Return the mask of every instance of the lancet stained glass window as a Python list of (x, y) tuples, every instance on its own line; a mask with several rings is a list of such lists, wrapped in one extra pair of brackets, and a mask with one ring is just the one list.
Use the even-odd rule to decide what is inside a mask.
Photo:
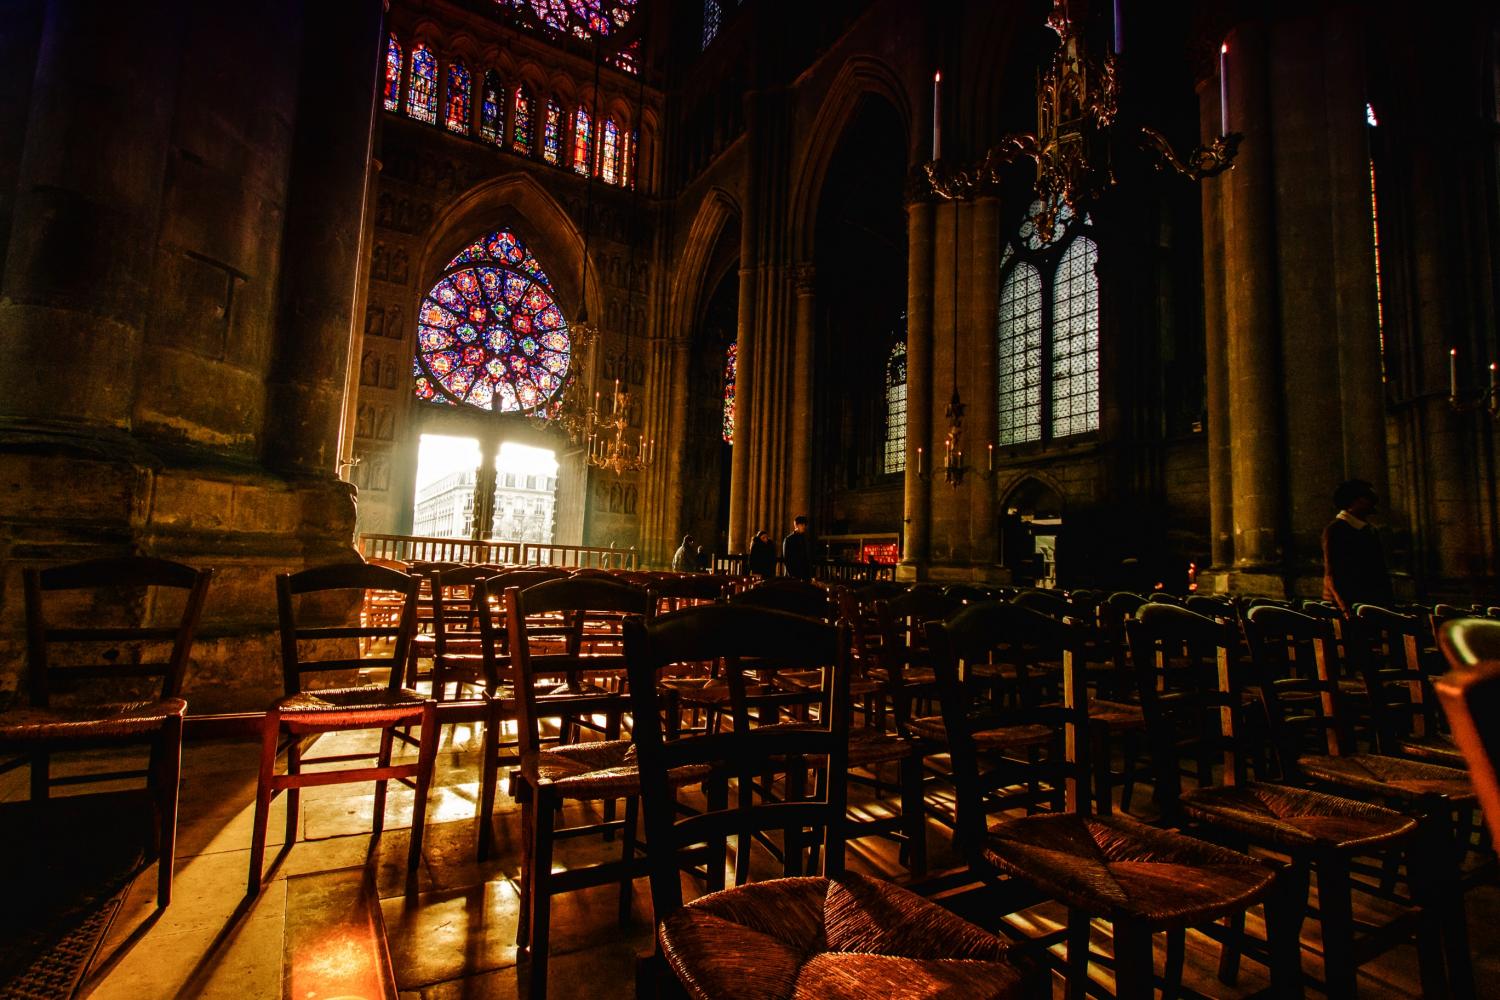
[(734, 412), (737, 366), (737, 342), (728, 344), (724, 372), (724, 396), (722, 428), (723, 441), (727, 444), (733, 444), (734, 432)]
[(445, 117), (445, 124), (448, 130), (462, 134), (468, 134), (470, 125), (471, 89), (470, 74), (461, 62), (450, 63), (447, 84), (447, 95)]
[(704, 0), (703, 15), (702, 48), (706, 49), (716, 37), (722, 22), (722, 8), (720, 0)]
[(553, 405), (568, 377), (571, 357), (569, 332), (548, 277), (518, 235), (503, 228), (476, 240), (451, 260), (421, 303), (414, 368), (414, 392), (420, 400), (505, 412), (530, 412)]
[(544, 123), (542, 147), (542, 154), (545, 161), (552, 164), (558, 164), (561, 157), (561, 135), (562, 109), (555, 101), (547, 101)]
[(882, 471), (887, 474), (902, 472), (905, 468), (907, 394), (907, 362), (906, 345), (904, 336), (894, 341), (885, 366), (885, 437), (883, 447)]
[(590, 167), (592, 132), (591, 120), (589, 115), (583, 108), (579, 108), (575, 111), (573, 168), (577, 173), (587, 175)]
[(495, 71), (491, 70), (484, 73), (480, 115), (480, 136), (489, 141), (498, 143), (502, 139), (504, 114), (502, 93), (504, 89)]
[(436, 122), (437, 100), (437, 69), (435, 57), (425, 44), (419, 43), (413, 48), (407, 102), (408, 114), (413, 118), (429, 123)]
[(394, 34), (389, 34), (387, 43), (383, 98), (384, 109), (388, 111), (396, 111), (399, 106), (401, 77), (404, 55), (397, 38)]
[(1002, 255), (1000, 300), (997, 320), (998, 444), (1005, 446), (1073, 436), (1099, 429), (1099, 315), (1097, 266), (1099, 253), (1087, 214), (1077, 218), (1066, 205), (1060, 206), (1054, 231), (1045, 239), (1033, 221), (1042, 208), (1035, 201)]
[(512, 149), (516, 152), (525, 155), (530, 153), (532, 138), (532, 130), (531, 117), (532, 99), (526, 87), (523, 85), (516, 88), (513, 99)]
[(618, 176), (619, 131), (613, 119), (607, 119), (602, 127), (600, 145), (600, 176), (607, 184), (617, 184)]

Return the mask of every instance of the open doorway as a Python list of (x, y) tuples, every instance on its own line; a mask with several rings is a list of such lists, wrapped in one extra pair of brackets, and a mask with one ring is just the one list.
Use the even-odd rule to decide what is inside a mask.
[(542, 543), (555, 543), (555, 514), (559, 464), (554, 450), (505, 441), (499, 448), (496, 463), (496, 480), (491, 531), (491, 537), (499, 540)]
[(1001, 544), (1000, 561), (1010, 571), (1012, 582), (1019, 586), (1054, 588), (1058, 585), (1058, 562), (1059, 544), (1063, 531), (1062, 499), (1055, 490), (1039, 480), (1029, 477), (1009, 493), (1001, 508)]
[(420, 439), (414, 501), (413, 534), (424, 537), (478, 539), (541, 543), (555, 543), (559, 463), (554, 450), (512, 441), (500, 442), (488, 464), (482, 443), (478, 438), (423, 433)]
[(417, 536), (444, 538), (473, 538), (476, 485), (482, 462), (481, 446), (477, 438), (422, 433), (419, 441), (412, 533)]

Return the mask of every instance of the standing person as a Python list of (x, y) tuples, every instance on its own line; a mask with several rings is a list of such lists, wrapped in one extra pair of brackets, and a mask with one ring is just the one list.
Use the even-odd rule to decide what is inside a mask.
[(1379, 537), (1367, 518), (1377, 510), (1377, 496), (1371, 484), (1363, 480), (1351, 480), (1340, 484), (1334, 494), (1334, 503), (1340, 510), (1321, 535), (1324, 564), (1323, 598), (1333, 602), (1346, 614), (1351, 614), (1356, 604), (1367, 603), (1388, 606), (1392, 600), (1392, 590)]
[(808, 534), (808, 518), (804, 515), (795, 516), (793, 531), (784, 538), (782, 546), (783, 563), (788, 576), (810, 582), (813, 574), (811, 540)]
[(696, 548), (693, 537), (689, 535), (685, 535), (680, 546), (673, 556), (671, 567), (674, 572), (694, 572), (698, 570)]
[(768, 530), (760, 529), (753, 538), (746, 561), (746, 568), (749, 573), (764, 578), (774, 577), (776, 566), (776, 550)]

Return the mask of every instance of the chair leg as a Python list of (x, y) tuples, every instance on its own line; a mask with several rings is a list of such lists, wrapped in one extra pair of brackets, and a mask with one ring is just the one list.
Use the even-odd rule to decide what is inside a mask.
[(1433, 867), (1435, 859), (1429, 855), (1427, 842), (1420, 837), (1406, 851), (1408, 882), (1412, 897), (1420, 909), (1421, 916), (1417, 924), (1416, 937), (1419, 965), (1419, 975), (1424, 996), (1443, 996), (1447, 991), (1441, 928), (1434, 916), (1439, 910), (1438, 889), (1433, 880)]
[(1163, 981), (1162, 1000), (1175, 1000), (1180, 993), (1185, 959), (1185, 928), (1174, 928), (1166, 931), (1166, 954), (1163, 972)]
[(529, 996), (535, 1000), (545, 1000), (550, 929), (551, 869), (556, 805), (548, 795), (539, 792), (536, 797), (534, 844), (531, 857), (530, 890), (529, 953), (530, 959)]
[(409, 849), (408, 870), (415, 871), (419, 865), (424, 837), (427, 805), (435, 764), (439, 732), (435, 703), (429, 699), (424, 705), (420, 730), (418, 760)]
[(1091, 925), (1090, 915), (1081, 910), (1071, 907), (1068, 911), (1065, 986), (1067, 1000), (1085, 1000), (1089, 976), (1089, 948)]
[(1447, 972), (1449, 995), (1457, 1000), (1469, 1000), (1475, 996), (1475, 984), (1469, 946), (1458, 850), (1450, 807), (1443, 805), (1436, 808), (1426, 816), (1423, 825), (1428, 828), (1429, 848), (1435, 869), (1434, 878)]
[(618, 906), (618, 918), (620, 926), (627, 926), (629, 922), (633, 895), (633, 881), (640, 799), (638, 795), (626, 799), (622, 843), (621, 861), (625, 869), (621, 879)]
[[(300, 788), (294, 786), (286, 787), (286, 811), (284, 837), (285, 846), (289, 848), (296, 842), (298, 829), (300, 822)], [(300, 773), (301, 738), (294, 736), (288, 746), (286, 752), (286, 775), (292, 776)]]
[[(606, 717), (604, 739), (610, 741), (619, 740), (621, 731), (621, 714), (617, 712), (610, 712)], [(618, 804), (616, 799), (607, 799), (603, 804), (603, 818), (606, 823), (611, 823), (616, 820), (618, 812)], [(608, 842), (614, 840), (615, 830), (607, 829), (604, 833), (604, 840)]]
[[(706, 866), (707, 886), (708, 891), (718, 891), (725, 888), (725, 871), (727, 860), (728, 837), (719, 837), (710, 844)], [(708, 810), (715, 812), (727, 809), (728, 793), (728, 778), (722, 775), (715, 775), (706, 780), (704, 789)]]
[(1139, 759), (1139, 736), (1134, 732), (1129, 732), (1124, 735), (1123, 746), (1124, 755), (1120, 812), (1129, 813), (1135, 785), (1135, 777)]
[(501, 726), (501, 713), (492, 701), (486, 715), (482, 745), (482, 768), (476, 838), (476, 858), (481, 861), (487, 860), (493, 848), (493, 815), (498, 779), (498, 762)]
[(922, 760), (919, 752), (914, 751), (900, 761), (900, 777), (902, 786), (901, 801), (902, 818), (908, 843), (909, 859), (909, 871), (914, 879), (924, 877), (927, 872), (926, 818)]
[(179, 715), (168, 718), (156, 747), (157, 766), (155, 772), (157, 806), (159, 815), (158, 885), (157, 908), (164, 908), (171, 902), (179, 797), (182, 742), (182, 720)]
[(1242, 910), (1225, 917), (1225, 938), (1221, 946), (1217, 976), (1220, 982), (1232, 986), (1237, 983), (1243, 947), (1245, 912)]
[(1272, 990), (1275, 997), (1299, 998), (1304, 995), (1304, 979), (1301, 968), (1301, 929), (1305, 916), (1308, 894), (1308, 869), (1305, 864), (1293, 863), (1279, 871), (1264, 905)]
[(276, 752), (279, 733), (279, 715), (274, 709), (268, 713), (262, 724), (262, 749), (258, 779), (248, 878), (247, 895), (256, 896), (260, 889), (270, 804), (272, 799)]
[(1152, 933), (1148, 926), (1133, 921), (1117, 920), (1113, 926), (1117, 1000), (1153, 1000), (1155, 991), (1154, 985)]
[(1316, 868), (1323, 948), (1325, 993), (1332, 1000), (1344, 1000), (1355, 997), (1357, 972), (1352, 951), (1354, 932), (1350, 878), (1346, 859), (1335, 856), (1320, 859)]
[[(377, 781), (374, 795), (372, 835), (379, 837), (383, 831), (388, 781), (382, 779)], [(381, 730), (379, 753), (377, 761), (379, 767), (389, 767), (391, 762), (394, 736), (394, 726), (388, 726)]]
[(516, 943), (519, 949), (528, 948), (530, 939), (531, 896), (534, 888), (531, 874), (533, 847), (537, 817), (537, 806), (531, 784), (524, 776), (517, 776), (513, 782), (513, 795), (520, 806), (521, 820), (521, 860), (518, 877), (519, 907)]

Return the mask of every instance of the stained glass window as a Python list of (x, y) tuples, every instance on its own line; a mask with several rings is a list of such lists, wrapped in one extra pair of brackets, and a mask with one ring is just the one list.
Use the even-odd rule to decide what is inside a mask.
[(733, 444), (734, 432), (734, 411), (737, 365), (737, 342), (728, 344), (724, 369), (724, 395), (722, 436), (726, 444)]
[(497, 73), (492, 70), (484, 73), (480, 121), (480, 135), (486, 140), (498, 143), (502, 140), (504, 115), (502, 94), (504, 90)]
[(1011, 445), (1072, 436), (1099, 429), (1099, 317), (1097, 265), (1099, 254), (1088, 215), (1077, 216), (1065, 205), (1059, 205), (1054, 229), (1045, 239), (1036, 222), (1043, 205), (1033, 201), (1014, 238), (1004, 249), (1001, 264), (1002, 283), (998, 316), (998, 444)]
[(998, 444), (1010, 445), (1039, 440), (1041, 428), (1040, 402), (1042, 309), (1041, 277), (1036, 267), (1022, 261), (1016, 265), (1003, 284), (999, 304), (997, 378), (999, 390)]
[(638, 0), (494, 0), (498, 6), (521, 11), (529, 10), (547, 31), (565, 33), (584, 40), (594, 36), (608, 37), (624, 27), (635, 13)]
[(614, 184), (618, 181), (619, 130), (613, 119), (607, 119), (603, 126), (601, 133), (600, 176), (606, 183)]
[(532, 99), (526, 87), (523, 85), (516, 88), (513, 99), (512, 149), (516, 152), (525, 155), (530, 153), (532, 141), (532, 128), (531, 119)]
[(403, 52), (395, 35), (391, 33), (388, 37), (383, 94), (383, 106), (386, 111), (396, 111), (399, 105), (401, 76), (403, 64)]
[(703, 15), (702, 48), (706, 49), (717, 35), (722, 21), (722, 8), (720, 0), (704, 0)]
[(556, 102), (549, 100), (546, 106), (542, 147), (542, 153), (545, 161), (552, 164), (558, 164), (561, 157), (561, 135), (562, 109)]
[(640, 57), (640, 39), (635, 39), (619, 51), (611, 60), (612, 65), (625, 72), (633, 75), (639, 73)]
[(885, 395), (886, 421), (883, 451), (882, 471), (887, 474), (901, 472), (905, 467), (907, 392), (907, 365), (906, 344), (904, 337), (893, 343), (885, 368)]
[(583, 108), (579, 108), (575, 111), (574, 122), (574, 141), (573, 168), (577, 173), (587, 175), (589, 171), (592, 139), (592, 129), (590, 116)]
[(570, 342), (568, 328), (547, 275), (517, 235), (504, 228), (479, 238), (452, 259), (421, 304), (414, 369), (414, 391), (419, 399), (451, 405), (464, 405), (503, 412), (530, 412), (553, 405), (570, 372)]
[(416, 119), (429, 123), (436, 122), (437, 100), (437, 70), (436, 59), (425, 44), (418, 43), (412, 52), (407, 104), (408, 115)]
[(470, 126), (471, 81), (469, 73), (462, 63), (456, 62), (450, 64), (447, 83), (447, 97), (445, 117), (445, 124), (448, 130), (462, 134), (468, 134)]

